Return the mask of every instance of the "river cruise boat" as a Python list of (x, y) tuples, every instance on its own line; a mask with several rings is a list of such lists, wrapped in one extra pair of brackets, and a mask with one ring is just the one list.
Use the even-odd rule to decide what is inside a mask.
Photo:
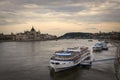
[(108, 50), (108, 48), (107, 43), (106, 43), (103, 41), (99, 43), (96, 43), (93, 47), (93, 51), (97, 51)]
[(102, 44), (100, 43), (96, 43), (93, 47), (93, 51), (102, 51)]
[(101, 42), (102, 46), (103, 51), (104, 50), (108, 50), (108, 47), (106, 42), (104, 41)]
[(81, 62), (80, 63), (81, 66), (91, 66), (93, 61), (95, 60), (94, 56), (92, 52), (90, 52), (89, 56), (84, 60)]
[(56, 51), (52, 57), (51, 56), (50, 62), (50, 66), (53, 70), (54, 68), (55, 73), (56, 72), (68, 69), (78, 65), (92, 55), (90, 55), (90, 49), (89, 51), (88, 47), (75, 47), (73, 48), (67, 48), (66, 50), (60, 51)]

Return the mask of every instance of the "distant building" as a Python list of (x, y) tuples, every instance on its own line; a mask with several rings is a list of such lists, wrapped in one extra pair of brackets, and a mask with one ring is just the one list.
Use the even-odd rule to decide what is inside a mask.
[(57, 37), (52, 35), (46, 34), (41, 34), (41, 32), (40, 31), (36, 31), (33, 26), (30, 31), (24, 31), (24, 33), (18, 33), (16, 34), (16, 38), (15, 38), (17, 41), (26, 40), (26, 41), (31, 40), (46, 40), (55, 39)]
[(58, 38), (57, 37), (53, 35), (47, 34), (41, 34), (41, 32), (40, 31), (36, 31), (33, 26), (30, 31), (24, 31), (24, 33), (20, 33), (12, 34), (14, 33), (8, 34), (6, 34), (0, 33), (0, 41), (29, 41), (40, 40), (38, 41), (43, 40), (50, 40)]
[[(51, 40), (58, 39), (57, 36), (48, 34), (44, 34), (39, 31), (36, 31), (33, 26), (29, 32), (28, 30), (23, 32), (24, 33), (20, 33), (12, 34), (14, 33), (8, 34), (6, 34), (0, 33), (0, 41), (40, 41), (43, 40), (41, 41), (47, 40)], [(106, 33), (104, 32), (99, 31), (101, 32), (97, 33), (92, 33), (94, 34), (88, 33), (80, 33), (82, 32), (78, 33), (80, 32), (76, 33), (67, 33), (62, 36), (59, 37), (59, 39), (93, 39), (91, 38), (96, 39), (107, 39), (120, 40), (120, 32), (114, 32), (114, 31)]]
[(0, 40), (9, 40), (7, 41), (11, 40), (15, 40), (15, 35), (13, 33), (4, 35), (3, 33), (0, 33)]

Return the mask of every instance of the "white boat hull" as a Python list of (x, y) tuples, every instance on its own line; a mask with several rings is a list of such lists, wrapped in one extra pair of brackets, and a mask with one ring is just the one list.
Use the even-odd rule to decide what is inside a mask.
[(89, 59), (84, 61), (79, 64), (82, 65), (87, 65), (91, 66), (93, 61), (94, 61), (94, 58), (93, 53), (90, 53)]
[(93, 51), (101, 51), (102, 49), (102, 47), (93, 47)]
[[(78, 62), (70, 61), (62, 61), (54, 60), (50, 60), (50, 67), (54, 69), (55, 73), (56, 72), (64, 70), (69, 69), (73, 67), (78, 65), (88, 57), (91, 55), (87, 55), (87, 57), (86, 54), (89, 54), (87, 53), (85, 54), (84, 55), (83, 57), (78, 59)], [(60, 63), (58, 65), (54, 64), (51, 63)]]

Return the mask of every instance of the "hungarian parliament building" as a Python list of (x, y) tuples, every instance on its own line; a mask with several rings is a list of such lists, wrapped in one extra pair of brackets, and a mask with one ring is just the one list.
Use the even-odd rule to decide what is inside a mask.
[(33, 26), (30, 31), (24, 31), (24, 33), (20, 33), (14, 34), (12, 33), (8, 35), (4, 35), (3, 33), (0, 33), (0, 40), (7, 40), (20, 41), (35, 41), (39, 40), (37, 41), (48, 40), (52, 40), (57, 38), (57, 36), (48, 34), (43, 34), (39, 31), (36, 31)]

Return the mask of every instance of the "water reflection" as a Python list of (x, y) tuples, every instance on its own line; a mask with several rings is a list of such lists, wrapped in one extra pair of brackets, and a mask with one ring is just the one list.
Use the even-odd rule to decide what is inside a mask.
[(79, 80), (82, 76), (83, 71), (85, 70), (89, 70), (90, 68), (90, 66), (82, 66), (78, 65), (80, 66), (76, 66), (70, 69), (59, 72), (54, 72), (54, 71), (52, 68), (50, 71), (50, 75), (52, 79), (53, 80)]

